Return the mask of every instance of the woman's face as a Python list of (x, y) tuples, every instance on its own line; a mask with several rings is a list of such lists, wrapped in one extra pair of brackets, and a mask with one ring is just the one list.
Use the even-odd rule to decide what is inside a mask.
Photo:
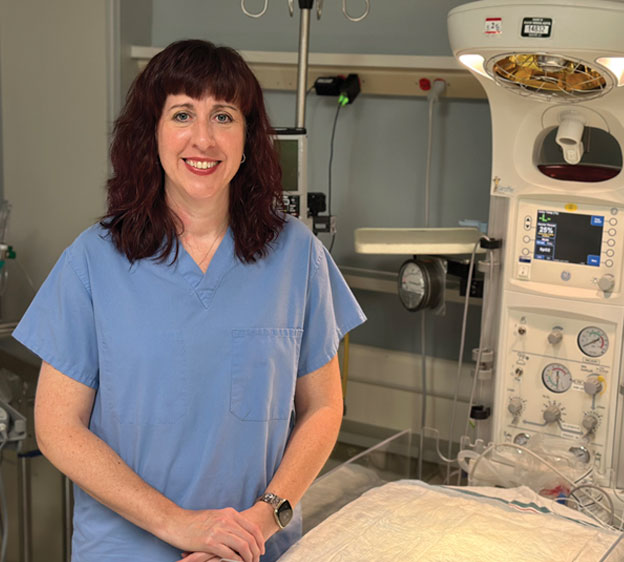
[(165, 173), (165, 189), (169, 198), (173, 197), (176, 201), (190, 204), (209, 200), (222, 202), (228, 198), (230, 182), (238, 170), (240, 165), (245, 143), (245, 119), (238, 107), (231, 103), (208, 96), (198, 99), (182, 94), (167, 96), (157, 128), (157, 140), (159, 157)]

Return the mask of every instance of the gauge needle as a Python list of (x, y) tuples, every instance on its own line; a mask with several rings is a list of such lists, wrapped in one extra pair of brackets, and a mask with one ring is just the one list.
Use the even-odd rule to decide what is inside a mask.
[(599, 336), (599, 337), (587, 343), (586, 345), (591, 345), (601, 340), (603, 338)]

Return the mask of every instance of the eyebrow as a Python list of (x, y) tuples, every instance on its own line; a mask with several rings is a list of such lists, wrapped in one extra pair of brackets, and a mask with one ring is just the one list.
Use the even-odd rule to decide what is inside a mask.
[[(189, 103), (185, 103), (181, 104), (176, 104), (168, 108), (168, 111), (179, 108), (194, 109), (193, 104)], [(230, 105), (226, 104), (216, 104), (214, 107), (218, 109), (226, 108), (242, 113), (240, 109), (235, 106)]]
[(183, 108), (192, 109), (193, 107), (193, 105), (189, 103), (186, 103), (182, 104), (176, 104), (172, 106), (171, 106), (167, 109), (170, 110), (178, 108)]

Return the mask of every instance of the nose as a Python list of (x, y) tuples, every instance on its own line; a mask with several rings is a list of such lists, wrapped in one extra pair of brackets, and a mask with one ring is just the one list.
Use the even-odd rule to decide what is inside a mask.
[(194, 124), (193, 135), (193, 144), (200, 150), (204, 151), (215, 145), (214, 129), (210, 121), (199, 120)]

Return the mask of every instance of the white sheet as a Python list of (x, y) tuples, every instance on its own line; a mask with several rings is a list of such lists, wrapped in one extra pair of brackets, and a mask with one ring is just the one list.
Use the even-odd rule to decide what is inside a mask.
[(413, 480), (401, 480), (370, 490), (314, 528), (280, 558), (280, 562), (400, 562), (409, 561), (430, 562), (463, 561), (496, 562), (569, 561), (590, 562), (624, 560), (624, 541), (621, 534), (582, 521), (577, 512), (541, 497), (525, 487), (505, 492), (514, 494), (515, 501), (488, 498), (481, 493), (488, 489), (435, 487)]

